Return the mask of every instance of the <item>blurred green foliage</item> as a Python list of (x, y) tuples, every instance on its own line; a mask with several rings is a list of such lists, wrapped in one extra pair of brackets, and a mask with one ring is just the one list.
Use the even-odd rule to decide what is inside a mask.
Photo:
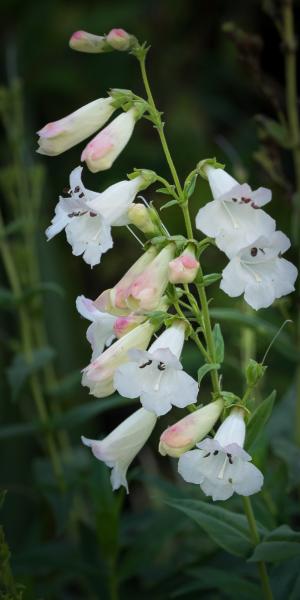
[[(260, 594), (255, 566), (218, 548), (215, 536), (208, 536), (206, 527), (199, 528), (181, 512), (177, 512), (169, 505), (199, 497), (199, 491), (177, 481), (175, 461), (158, 458), (156, 450), (160, 432), (169, 424), (170, 417), (162, 417), (150, 443), (131, 472), (131, 496), (111, 492), (107, 468), (94, 460), (80, 444), (80, 433), (97, 436), (109, 431), (133, 409), (124, 399), (91, 400), (80, 384), (79, 370), (89, 362), (90, 350), (85, 338), (86, 325), (76, 312), (75, 299), (81, 292), (92, 299), (118, 279), (140, 253), (138, 245), (125, 229), (119, 230), (114, 248), (93, 271), (71, 253), (62, 234), (47, 245), (43, 231), (52, 217), (58, 195), (67, 184), (70, 171), (79, 164), (80, 147), (55, 158), (35, 157), (35, 130), (104, 94), (111, 87), (129, 88), (143, 94), (136, 60), (124, 54), (86, 55), (70, 51), (67, 41), (74, 30), (82, 29), (101, 34), (119, 25), (150, 44), (149, 73), (158, 106), (165, 114), (166, 132), (179, 173), (184, 178), (200, 159), (215, 156), (239, 179), (274, 188), (270, 214), (278, 220), (278, 228), (291, 233), (292, 170), (288, 153), (281, 160), (274, 138), (286, 139), (274, 122), (274, 107), (283, 102), (283, 65), (278, 34), (258, 0), (245, 4), (231, 0), (210, 2), (187, 0), (133, 0), (88, 2), (53, 0), (18, 2), (2, 2), (1, 44), (3, 50), (1, 68), (3, 85), (22, 80), (25, 124), (21, 158), (28, 167), (39, 166), (45, 175), (41, 204), (36, 215), (36, 231), (33, 242), (40, 269), (39, 316), (46, 325), (47, 343), (35, 369), (42, 370), (50, 362), (57, 372), (54, 384), (45, 388), (51, 414), (61, 405), (64, 414), (51, 416), (52, 428), (67, 428), (73, 448), (61, 457), (68, 490), (60, 494), (43, 450), (45, 434), (29, 400), (28, 374), (20, 369), (20, 358), (16, 357), (18, 332), (17, 309), (7, 290), (0, 297), (2, 311), (0, 363), (1, 375), (0, 439), (1, 443), (1, 485), (8, 491), (2, 514), (6, 538), (12, 553), (12, 565), (16, 580), (24, 584), (23, 599), (115, 599), (118, 584), (121, 598), (199, 598), (252, 599)], [(268, 358), (269, 370), (260, 393), (263, 398), (275, 387), (278, 391), (275, 409), (262, 437), (255, 444), (255, 460), (266, 476), (264, 492), (254, 499), (256, 514), (265, 531), (286, 523), (299, 527), (299, 451), (292, 442), (294, 406), (293, 371), (299, 357), (292, 340), (293, 324), (281, 334)], [(241, 370), (241, 341), (248, 331), (256, 332), (256, 354), (259, 359), (288, 312), (294, 313), (295, 298), (281, 301), (271, 309), (249, 314), (242, 302), (229, 300), (214, 283), (210, 288), (212, 315), (221, 323), (226, 349), (224, 372), (225, 388), (240, 394), (243, 381)], [(154, 129), (145, 121), (139, 123), (129, 144), (111, 170), (95, 175), (84, 173), (88, 187), (100, 190), (123, 178), (136, 167), (144, 167), (169, 176)], [(292, 553), (289, 561), (272, 566), (271, 575), (275, 598), (296, 600), (300, 595), (299, 556)], [(219, 272), (224, 264), (224, 257), (214, 249), (205, 254), (204, 272)], [(190, 203), (193, 216), (209, 196), (207, 183), (199, 181)], [(162, 213), (172, 234), (181, 232), (181, 216), (175, 207)], [(189, 344), (184, 356), (184, 367), (194, 376), (201, 365), (194, 348)], [(8, 168), (12, 159), (4, 136), (0, 149), (2, 165)], [(260, 37), (244, 39), (232, 26), (222, 27), (228, 20)], [(21, 594), (13, 582), (0, 598), (16, 600)], [(236, 513), (242, 511), (239, 498), (232, 499), (226, 506)], [(145, 195), (159, 207), (159, 196), (152, 190)], [(202, 394), (209, 394), (207, 376), (202, 382)], [(1, 533), (2, 556), (7, 560), (6, 543)], [(1, 286), (7, 287), (5, 272), (1, 270)], [(258, 72), (257, 56), (267, 76)]]

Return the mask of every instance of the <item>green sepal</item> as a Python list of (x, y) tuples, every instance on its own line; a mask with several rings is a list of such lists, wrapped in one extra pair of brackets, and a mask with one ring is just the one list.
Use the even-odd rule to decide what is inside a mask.
[(221, 163), (217, 162), (216, 158), (215, 157), (213, 158), (205, 159), (199, 162), (197, 165), (196, 169), (198, 174), (206, 180), (207, 180), (207, 176), (205, 171), (205, 167), (207, 166), (211, 166), (217, 169), (217, 168), (224, 169), (225, 165)]
[(260, 363), (259, 363), (253, 359), (250, 359), (246, 367), (246, 380), (248, 385), (252, 387), (253, 385), (254, 387), (263, 376), (267, 368), (267, 366), (265, 366)]

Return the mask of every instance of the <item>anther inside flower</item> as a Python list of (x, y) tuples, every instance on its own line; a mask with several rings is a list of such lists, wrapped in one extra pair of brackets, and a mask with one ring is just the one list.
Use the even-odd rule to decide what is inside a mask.
[(263, 236), (254, 241), (253, 243), (239, 252), (237, 256), (233, 257), (223, 271), (220, 288), (233, 298), (244, 293), (244, 297), (246, 302), (255, 309), (264, 308), (269, 306), (273, 303), (275, 299), (290, 293), (295, 289), (294, 284), (297, 277), (297, 268), (292, 264), (280, 256), (290, 247), (290, 242), (286, 235), (279, 231), (275, 231), (270, 237)]
[(208, 236), (215, 238), (217, 246), (226, 253), (229, 258), (233, 256), (243, 248), (262, 235), (269, 235), (273, 233), (276, 225), (274, 220), (260, 208), (271, 200), (271, 191), (262, 187), (253, 192), (248, 184), (240, 184), (225, 171), (208, 166), (206, 171), (214, 199), (199, 210), (196, 219), (196, 227)]
[(197, 450), (193, 450), (182, 455), (179, 460), (178, 471), (187, 482), (199, 484), (203, 492), (214, 500), (226, 500), (235, 492), (244, 496), (252, 495), (260, 490), (263, 484), (263, 476), (257, 467), (251, 463), (251, 456), (243, 448), (245, 437), (245, 428), (243, 410), (234, 409), (221, 425), (213, 439), (208, 438), (197, 444)]
[(180, 323), (172, 326), (163, 333), (152, 345), (148, 352), (133, 349), (128, 352), (129, 362), (120, 366), (117, 370), (114, 377), (114, 384), (119, 393), (128, 398), (134, 398), (140, 396), (140, 400), (143, 407), (159, 416), (167, 413), (173, 405), (182, 408), (196, 402), (198, 391), (198, 383), (184, 371), (179, 359), (184, 341), (184, 325)]

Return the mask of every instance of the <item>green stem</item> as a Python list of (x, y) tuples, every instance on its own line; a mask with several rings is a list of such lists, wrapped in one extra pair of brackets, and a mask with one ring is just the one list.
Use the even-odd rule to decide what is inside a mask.
[[(256, 523), (255, 517), (252, 506), (251, 501), (249, 497), (243, 497), (244, 511), (248, 521), (251, 537), (255, 546), (259, 544), (260, 538)], [(264, 596), (266, 600), (273, 600), (273, 596), (268, 575), (265, 563), (261, 560), (258, 564), (258, 569), (261, 581), (262, 588)]]
[[(197, 289), (201, 303), (204, 332), (207, 345), (208, 352), (211, 364), (216, 362), (215, 355), (215, 349), (209, 312), (209, 308), (205, 289), (203, 286), (197, 285)], [(211, 370), (211, 376), (214, 393), (220, 393), (221, 390), (217, 370)], [(201, 265), (199, 268), (199, 274), (203, 276)]]
[(172, 175), (177, 190), (180, 197), (182, 198), (183, 192), (175, 166), (172, 158), (170, 152), (164, 132), (164, 126), (159, 112), (156, 107), (149, 83), (145, 65), (146, 57), (145, 55), (141, 58), (139, 58), (139, 62), (143, 81), (147, 96), (148, 102), (156, 116), (157, 121), (156, 126), (160, 139), (164, 153)]
[[(289, 130), (289, 137), (292, 143), (292, 152), (296, 184), (296, 192), (294, 204), (294, 212), (293, 216), (294, 224), (294, 231), (296, 232), (298, 249), (298, 263), (300, 266), (300, 165), (300, 132), (298, 106), (297, 79), (297, 41), (295, 35), (293, 4), (293, 0), (283, 0), (282, 6), (283, 28), (282, 32), (285, 62), (286, 98), (286, 106)], [(295, 435), (296, 442), (300, 445), (300, 363), (296, 371), (296, 417), (295, 424), (296, 428)], [(300, 344), (300, 309), (298, 309), (298, 313), (296, 333), (296, 338), (297, 348)], [(300, 294), (300, 282), (298, 277), (298, 297)]]

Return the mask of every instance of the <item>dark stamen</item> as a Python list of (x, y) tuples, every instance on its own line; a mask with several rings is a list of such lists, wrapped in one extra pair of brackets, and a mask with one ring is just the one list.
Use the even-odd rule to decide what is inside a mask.
[(80, 191), (80, 187), (78, 186), (76, 186), (74, 190), (75, 193), (79, 193)]
[(216, 449), (213, 453), (214, 456), (218, 455), (219, 451), (217, 450)]
[(206, 455), (205, 454), (203, 458), (209, 457), (211, 453), (209, 451)]
[(259, 248), (260, 251), (264, 254), (265, 254), (265, 250), (263, 248)]
[(251, 256), (254, 257), (257, 255), (258, 251), (259, 250), (255, 247), (251, 248)]
[(160, 371), (164, 371), (166, 367), (166, 366), (163, 362), (159, 362), (158, 367), (157, 367)]
[(232, 456), (230, 453), (227, 453), (227, 456), (229, 460), (229, 462), (232, 466), (233, 463)]
[(253, 202), (251, 203), (251, 207), (255, 209), (259, 209), (259, 206), (257, 205)]
[(142, 369), (146, 367), (147, 366), (151, 365), (152, 364), (152, 360), (150, 360), (148, 361), (139, 367), (140, 368)]
[(89, 215), (91, 216), (89, 217), (96, 217), (97, 215), (97, 213), (90, 211)]
[(248, 204), (251, 200), (251, 198), (248, 198), (242, 197), (241, 200), (243, 203)]
[(228, 481), (231, 485), (233, 482), (232, 478), (229, 478)]

